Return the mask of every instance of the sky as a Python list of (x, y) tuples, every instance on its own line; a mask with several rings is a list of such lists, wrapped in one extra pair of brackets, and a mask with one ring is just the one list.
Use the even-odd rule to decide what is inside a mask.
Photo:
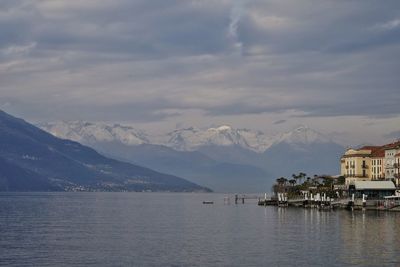
[(400, 137), (400, 1), (342, 0), (275, 0), (88, 0), (82, 1), (60, 0), (1, 0), (0, 5), (0, 109), (33, 122), (42, 122), (62, 120), (79, 120), (127, 123), (149, 131), (166, 131), (179, 127), (220, 125), (226, 124), (239, 128), (257, 129), (271, 134), (289, 130), (299, 124), (304, 124), (349, 144), (388, 142)]

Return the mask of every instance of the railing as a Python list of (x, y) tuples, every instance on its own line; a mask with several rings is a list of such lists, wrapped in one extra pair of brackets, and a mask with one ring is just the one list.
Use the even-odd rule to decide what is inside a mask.
[(368, 175), (344, 175), (346, 179), (347, 178), (368, 178)]

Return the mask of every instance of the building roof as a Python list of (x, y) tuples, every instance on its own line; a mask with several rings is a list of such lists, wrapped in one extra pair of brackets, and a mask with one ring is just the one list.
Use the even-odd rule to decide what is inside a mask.
[(355, 181), (354, 183), (356, 190), (364, 190), (368, 189), (381, 190), (395, 190), (396, 188), (393, 182), (391, 181)]
[[(358, 149), (348, 149), (345, 153), (342, 157), (343, 158), (356, 157), (369, 157), (378, 158), (385, 157), (385, 150), (396, 149), (400, 149), (400, 140), (398, 141), (380, 146), (373, 146), (367, 145), (369, 146), (364, 146)], [(395, 156), (399, 156), (400, 153), (399, 153)], [(366, 151), (370, 151), (371, 152), (366, 152)]]
[(383, 149), (381, 148), (383, 147), (379, 147), (377, 148), (373, 150), (372, 149), (371, 157), (385, 157), (385, 150)]
[(364, 146), (358, 149), (356, 150), (372, 150), (380, 148), (380, 146)]
[(386, 150), (400, 148), (400, 141), (396, 141), (396, 142), (384, 145), (383, 148)]

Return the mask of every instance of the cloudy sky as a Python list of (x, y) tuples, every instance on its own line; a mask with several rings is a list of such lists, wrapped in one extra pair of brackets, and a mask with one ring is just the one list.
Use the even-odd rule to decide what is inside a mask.
[(0, 0), (0, 108), (33, 122), (64, 120), (79, 120), (121, 122), (129, 123), (148, 130), (166, 130), (194, 125), (200, 127), (222, 124), (261, 130), (272, 133), (287, 130), (299, 124), (304, 124), (351, 143), (384, 142), (400, 136), (400, 1), (340, 0), (286, 0), (181, 0)]

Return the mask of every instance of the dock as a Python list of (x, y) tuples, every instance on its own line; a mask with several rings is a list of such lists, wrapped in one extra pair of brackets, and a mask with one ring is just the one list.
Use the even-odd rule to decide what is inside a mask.
[(373, 199), (367, 200), (366, 195), (359, 199), (355, 199), (353, 194), (353, 197), (342, 198), (336, 199), (327, 197), (324, 195), (317, 195), (309, 197), (300, 198), (288, 199), (284, 196), (280, 196), (273, 198), (267, 198), (258, 200), (258, 205), (260, 206), (299, 207), (308, 209), (313, 208), (321, 210), (333, 210), (337, 209), (356, 210), (364, 210), (387, 211), (400, 211), (400, 196), (396, 196), (386, 197), (383, 199)]

